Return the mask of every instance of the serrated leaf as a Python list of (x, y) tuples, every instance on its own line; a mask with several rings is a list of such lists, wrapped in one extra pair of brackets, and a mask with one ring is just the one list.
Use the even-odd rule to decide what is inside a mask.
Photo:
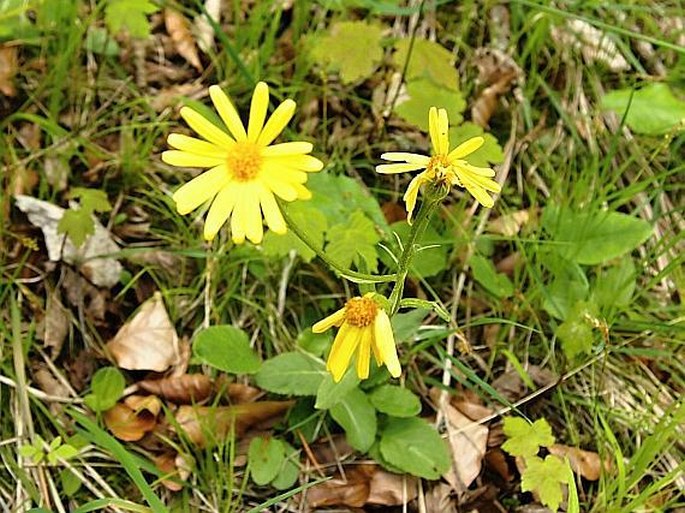
[(596, 317), (596, 312), (593, 304), (583, 301), (578, 301), (569, 312), (564, 322), (558, 326), (555, 332), (561, 343), (561, 346), (567, 358), (572, 360), (578, 355), (582, 353), (589, 354), (592, 350), (594, 339), (593, 330), (589, 320)]
[(279, 490), (283, 490), (291, 488), (298, 479), (300, 468), (298, 464), (298, 459), (299, 451), (294, 448), (285, 441), (281, 441), (284, 447), (284, 451), (285, 457), (282, 463), (277, 476), (270, 483), (273, 487)]
[(414, 417), (406, 418), (398, 418), (390, 417), (381, 435), (380, 450), (382, 457), (391, 465), (411, 474), (428, 479), (437, 479), (450, 468), (449, 448), (434, 428), (422, 419)]
[(548, 447), (554, 444), (555, 440), (550, 426), (544, 418), (538, 419), (532, 424), (522, 418), (514, 417), (505, 417), (503, 429), (508, 439), (502, 446), (502, 449), (513, 456), (520, 456), (527, 457), (536, 455), (541, 447)]
[(248, 463), (252, 479), (257, 485), (265, 485), (277, 477), (281, 469), (285, 456), (285, 447), (281, 441), (272, 437), (256, 437), (251, 440), (248, 450)]
[(228, 325), (209, 326), (197, 334), (193, 344), (193, 354), (204, 363), (223, 371), (235, 374), (252, 374), (257, 372), (262, 364), (258, 355), (250, 346), (248, 335), (241, 329)]
[(408, 122), (427, 132), (428, 128), (428, 112), (431, 107), (443, 108), (447, 110), (450, 124), (459, 124), (463, 119), (462, 113), (466, 107), (466, 103), (461, 93), (457, 90), (444, 87), (437, 84), (430, 79), (420, 78), (408, 82), (406, 86), (408, 99), (396, 105), (395, 112)]
[(281, 354), (264, 362), (255, 377), (256, 382), (258, 386), (268, 391), (281, 394), (301, 396), (306, 395), (315, 396), (320, 385), (327, 372), (322, 362), (304, 354), (295, 352)]
[(369, 450), (375, 439), (377, 428), (376, 413), (366, 394), (357, 387), (349, 392), (344, 398), (330, 409), (330, 416), (345, 430), (347, 441), (352, 447), (361, 452), (365, 452)]
[(69, 198), (78, 198), (81, 208), (87, 211), (94, 212), (105, 212), (111, 210), (111, 205), (108, 200), (106, 193), (102, 190), (77, 187), (70, 189)]
[(339, 402), (353, 389), (357, 387), (360, 381), (354, 368), (350, 368), (339, 382), (336, 383), (330, 373), (325, 376), (317, 392), (315, 408), (320, 409), (329, 409)]
[(115, 34), (125, 28), (132, 37), (145, 38), (149, 36), (150, 32), (150, 25), (146, 15), (159, 11), (159, 7), (148, 0), (108, 0), (105, 9), (105, 21), (110, 31)]
[[(324, 242), (324, 233), (328, 224), (326, 219), (319, 210), (309, 204), (301, 202), (297, 202), (287, 205), (288, 213), (297, 224), (300, 229), (307, 233), (318, 249), (322, 249)], [(264, 254), (271, 257), (280, 257), (287, 256), (292, 249), (299, 255), (305, 262), (309, 262), (317, 255), (291, 231), (281, 235), (267, 230), (262, 245)]]
[(617, 90), (607, 93), (602, 99), (602, 108), (615, 111), (619, 116), (623, 116), (628, 108), (626, 123), (636, 133), (650, 135), (658, 135), (665, 134), (677, 127), (685, 128), (685, 101), (675, 96), (667, 84), (663, 83), (652, 83), (634, 92), (630, 89)]
[(636, 217), (618, 212), (597, 211), (591, 212), (576, 212), (568, 208), (560, 208), (552, 206), (547, 206), (542, 217), (542, 224), (544, 228), (551, 236), (558, 251), (563, 257), (583, 265), (597, 265), (623, 255), (639, 246), (651, 236), (653, 230), (650, 223)]
[(65, 234), (77, 248), (83, 245), (86, 240), (95, 233), (95, 224), (91, 213), (82, 208), (78, 210), (69, 209), (65, 210), (58, 224), (57, 229), (58, 234)]
[(469, 261), (475, 280), (487, 290), (498, 298), (507, 298), (512, 296), (514, 292), (514, 286), (505, 274), (497, 272), (493, 263), (489, 260), (478, 254), (473, 254)]
[(71, 459), (77, 455), (79, 451), (75, 448), (68, 444), (63, 444), (51, 451), (47, 455), (47, 459), (50, 464), (53, 465), (58, 463), (60, 459), (67, 460)]
[(450, 127), (449, 132), (450, 147), (455, 148), (460, 144), (471, 138), (479, 136), (483, 137), (485, 141), (483, 145), (477, 150), (469, 155), (465, 158), (470, 164), (480, 167), (488, 167), (492, 164), (498, 164), (504, 161), (504, 153), (499, 143), (495, 137), (488, 133), (484, 133), (484, 129), (472, 122), (465, 122), (459, 125)]
[(526, 468), (522, 474), (521, 479), (521, 487), (522, 491), (536, 491), (542, 504), (554, 511), (558, 510), (562, 500), (563, 495), (562, 484), (568, 484), (569, 480), (568, 464), (555, 455), (549, 455), (543, 460), (537, 457), (526, 458)]
[(421, 410), (421, 404), (418, 397), (406, 388), (387, 384), (374, 389), (369, 395), (372, 405), (380, 412), (396, 417), (412, 417), (418, 415)]
[(374, 223), (366, 217), (362, 211), (356, 211), (344, 222), (331, 227), (326, 234), (327, 243), (325, 251), (328, 256), (339, 265), (345, 268), (349, 268), (353, 262), (359, 267), (361, 258), (363, 258), (369, 270), (373, 271), (377, 269), (378, 254), (374, 245), (381, 240), (375, 229)]
[(317, 63), (326, 69), (332, 71), (339, 71), (342, 82), (348, 84), (354, 83), (371, 76), (383, 58), (383, 52), (380, 44), (383, 28), (361, 21), (352, 21), (348, 22), (339, 22), (332, 25), (328, 35), (314, 39), (311, 52), (312, 56)]
[[(457, 91), (459, 90), (459, 76), (454, 64), (454, 57), (452, 53), (437, 43), (423, 39), (415, 39), (412, 46), (411, 39), (407, 38), (396, 42), (394, 46), (393, 62), (398, 70), (404, 69), (411, 45), (411, 56), (407, 67), (406, 78), (408, 82), (416, 79), (428, 79), (438, 86)], [(427, 118), (428, 108), (425, 112)]]
[(117, 402), (123, 393), (125, 386), (125, 381), (124, 377), (119, 370), (114, 367), (105, 367), (97, 371), (93, 376), (91, 383), (91, 393), (84, 398), (84, 401), (88, 407), (95, 411), (104, 411), (113, 407)]

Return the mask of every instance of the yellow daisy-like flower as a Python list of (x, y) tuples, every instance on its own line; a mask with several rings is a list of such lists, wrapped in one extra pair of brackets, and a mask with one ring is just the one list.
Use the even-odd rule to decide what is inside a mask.
[(501, 186), (491, 178), (496, 174), (492, 169), (474, 166), (468, 163), (464, 158), (479, 149), (484, 143), (484, 137), (474, 137), (461, 144), (451, 151), (448, 134), (449, 124), (446, 110), (433, 107), (429, 110), (429, 130), (433, 151), (433, 157), (405, 152), (393, 152), (381, 154), (381, 158), (390, 161), (402, 163), (378, 165), (376, 171), (383, 174), (391, 174), (426, 169), (421, 173), (413, 178), (406, 191), (404, 198), (410, 223), (420, 187), (427, 183), (442, 183), (464, 187), (482, 205), (489, 208), (493, 206), (494, 201), (486, 191), (501, 192)]
[(212, 240), (229, 217), (232, 238), (235, 243), (243, 243), (246, 237), (255, 244), (263, 239), (263, 218), (272, 231), (282, 234), (288, 230), (274, 195), (288, 201), (311, 198), (311, 192), (303, 185), (307, 180), (307, 173), (321, 171), (324, 163), (309, 154), (314, 147), (308, 142), (291, 142), (271, 144), (292, 118), (296, 105), (293, 100), (287, 99), (279, 105), (267, 121), (266, 117), (269, 103), (269, 91), (266, 83), (259, 82), (254, 91), (246, 130), (234, 106), (218, 85), (210, 86), (209, 91), (212, 102), (228, 131), (220, 128), (189, 107), (182, 107), (180, 114), (190, 127), (205, 140), (174, 133), (169, 135), (167, 142), (174, 150), (162, 152), (162, 160), (170, 165), (188, 167), (210, 168), (177, 190), (173, 196), (178, 212), (183, 215), (193, 211), (208, 200), (212, 201), (204, 226), (204, 239)]
[(385, 364), (392, 377), (400, 377), (401, 369), (396, 350), (393, 332), (389, 318), (387, 314), (372, 297), (374, 293), (370, 293), (363, 296), (350, 299), (343, 308), (315, 324), (312, 328), (313, 333), (321, 333), (336, 325), (340, 328), (334, 340), (327, 362), (327, 368), (331, 373), (335, 382), (339, 382), (348, 368), (352, 355), (357, 352), (356, 369), (359, 379), (365, 379), (369, 377), (370, 355), (372, 350), (376, 361), (379, 366)]

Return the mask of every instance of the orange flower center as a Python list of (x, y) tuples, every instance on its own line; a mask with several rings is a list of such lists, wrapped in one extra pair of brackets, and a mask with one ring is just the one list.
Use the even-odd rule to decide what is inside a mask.
[(249, 141), (241, 141), (236, 143), (230, 151), (227, 157), (227, 167), (234, 180), (241, 182), (249, 181), (255, 178), (261, 169), (263, 159), (260, 152), (259, 146)]
[(359, 297), (357, 298), (353, 298), (348, 301), (345, 308), (345, 320), (355, 327), (366, 327), (373, 323), (376, 317), (378, 310), (378, 305), (374, 300), (368, 297)]

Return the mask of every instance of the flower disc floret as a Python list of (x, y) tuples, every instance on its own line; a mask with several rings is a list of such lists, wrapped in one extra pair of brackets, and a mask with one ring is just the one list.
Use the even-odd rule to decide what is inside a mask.
[(242, 243), (246, 238), (255, 243), (262, 242), (264, 221), (272, 232), (283, 234), (288, 230), (275, 197), (289, 202), (299, 199), (309, 199), (311, 194), (305, 185), (308, 173), (320, 171), (324, 163), (309, 154), (313, 148), (311, 143), (298, 141), (272, 144), (294, 115), (296, 103), (288, 98), (278, 106), (268, 120), (269, 90), (265, 82), (258, 82), (252, 97), (247, 129), (243, 124), (236, 109), (220, 87), (215, 85), (208, 88), (211, 100), (223, 123), (223, 129), (189, 107), (183, 107), (179, 114), (202, 139), (176, 133), (169, 134), (167, 142), (174, 149), (163, 152), (162, 161), (173, 166), (210, 168), (178, 189), (173, 196), (178, 212), (183, 215), (191, 212), (207, 202), (211, 202), (204, 226), (204, 239), (213, 240), (224, 223), (230, 222), (231, 235), (234, 243)]

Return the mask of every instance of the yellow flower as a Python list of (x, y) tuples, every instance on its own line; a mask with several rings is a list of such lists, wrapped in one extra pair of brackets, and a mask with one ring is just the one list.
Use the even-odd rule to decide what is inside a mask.
[(357, 352), (356, 369), (359, 379), (365, 379), (369, 377), (370, 354), (372, 350), (376, 361), (379, 366), (385, 364), (392, 377), (400, 377), (401, 369), (397, 354), (390, 320), (387, 314), (372, 297), (374, 293), (370, 293), (363, 296), (350, 299), (343, 308), (315, 324), (312, 328), (313, 333), (321, 333), (336, 325), (340, 328), (336, 336), (327, 361), (327, 369), (332, 373), (334, 381), (340, 381), (348, 368), (352, 355)]
[(433, 151), (433, 157), (405, 152), (395, 152), (385, 153), (380, 157), (386, 160), (402, 163), (378, 165), (375, 171), (385, 174), (391, 174), (426, 169), (411, 181), (404, 196), (408, 215), (408, 221), (410, 222), (420, 187), (428, 182), (441, 183), (463, 187), (482, 205), (489, 208), (493, 206), (494, 201), (486, 191), (501, 192), (501, 186), (491, 178), (496, 174), (492, 169), (473, 166), (463, 159), (484, 145), (484, 137), (474, 137), (464, 142), (451, 151), (448, 134), (449, 124), (446, 110), (431, 107), (429, 114), (429, 130)]
[(188, 167), (211, 168), (176, 190), (173, 196), (178, 212), (183, 215), (193, 211), (208, 200), (212, 200), (204, 227), (204, 239), (212, 240), (229, 217), (232, 238), (235, 243), (243, 243), (246, 237), (255, 244), (263, 239), (263, 218), (272, 231), (282, 234), (288, 230), (274, 195), (288, 201), (311, 198), (311, 192), (303, 185), (307, 180), (307, 173), (322, 170), (323, 163), (309, 154), (314, 147), (309, 142), (289, 142), (271, 145), (292, 118), (296, 105), (290, 98), (281, 103), (265, 124), (269, 101), (268, 85), (260, 81), (254, 90), (248, 124), (246, 130), (235, 108), (219, 86), (210, 86), (209, 91), (212, 102), (228, 131), (220, 128), (189, 107), (183, 107), (180, 112), (183, 118), (204, 140), (173, 133), (169, 135), (167, 143), (175, 149), (162, 153), (162, 160), (170, 165)]

